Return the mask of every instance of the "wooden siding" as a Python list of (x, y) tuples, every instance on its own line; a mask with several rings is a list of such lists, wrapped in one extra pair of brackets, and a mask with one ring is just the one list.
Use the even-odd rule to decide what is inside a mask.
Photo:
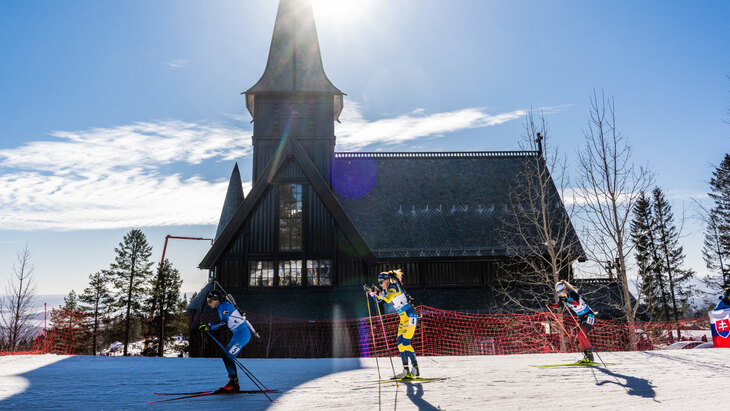
[(253, 176), (254, 180), (260, 176), (261, 172), (276, 153), (280, 142), (285, 135), (296, 139), (309, 148), (307, 152), (320, 173), (326, 178), (335, 143), (334, 128), (334, 114), (333, 101), (332, 96), (300, 94), (296, 95), (286, 94), (265, 96), (261, 95), (257, 96), (255, 112), (253, 142), (254, 153), (253, 160)]
[(336, 253), (336, 248), (334, 234), (334, 221), (323, 203), (319, 198), (311, 187), (307, 185), (304, 188), (304, 201), (305, 223), (304, 238), (308, 258), (333, 258)]
[(250, 226), (249, 253), (264, 254), (271, 254), (276, 250), (275, 245), (275, 238), (278, 232), (277, 230), (276, 211), (276, 190), (270, 187), (256, 208), (251, 214), (249, 222)]

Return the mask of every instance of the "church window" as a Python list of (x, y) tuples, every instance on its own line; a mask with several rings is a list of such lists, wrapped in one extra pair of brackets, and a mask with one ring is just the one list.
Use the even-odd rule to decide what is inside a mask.
[(249, 286), (260, 287), (273, 287), (274, 283), (274, 266), (273, 261), (249, 261)]
[(279, 286), (302, 286), (302, 260), (279, 260)]
[(303, 214), (302, 205), (302, 184), (284, 184), (279, 186), (279, 251), (298, 251), (302, 249), (302, 218)]
[(332, 286), (332, 260), (307, 260), (307, 286)]

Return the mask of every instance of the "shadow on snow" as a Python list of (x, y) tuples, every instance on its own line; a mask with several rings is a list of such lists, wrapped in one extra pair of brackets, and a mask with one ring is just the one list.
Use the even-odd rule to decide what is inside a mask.
[[(186, 392), (216, 389), (227, 382), (227, 374), (220, 358), (103, 357), (83, 356), (73, 356), (14, 376), (26, 379), (28, 384), (25, 390), (0, 401), (0, 409), (73, 409), (82, 406), (92, 409), (199, 409), (213, 398), (208, 397), (154, 404), (147, 403), (162, 398), (153, 392)], [(272, 395), (273, 400), (302, 383), (335, 373), (361, 368), (359, 358), (341, 358), (337, 359), (241, 359), (243, 364), (270, 389), (278, 389), (281, 393)], [(245, 404), (246, 409), (257, 410), (267, 409), (273, 404), (262, 394), (215, 396), (215, 406), (240, 406)], [(239, 382), (242, 390), (256, 390), (255, 386), (239, 369)]]

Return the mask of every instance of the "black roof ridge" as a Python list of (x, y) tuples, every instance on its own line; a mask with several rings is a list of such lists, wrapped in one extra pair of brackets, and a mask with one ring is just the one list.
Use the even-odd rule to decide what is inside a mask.
[(456, 151), (452, 152), (333, 152), (334, 158), (393, 158), (397, 159), (404, 158), (481, 158), (504, 157), (538, 157), (539, 151)]

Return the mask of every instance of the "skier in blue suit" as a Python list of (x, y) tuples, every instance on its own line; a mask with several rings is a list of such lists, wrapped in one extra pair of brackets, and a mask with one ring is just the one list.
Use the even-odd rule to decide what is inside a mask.
[(240, 389), (237, 374), (236, 364), (234, 360), (241, 350), (249, 341), (251, 336), (251, 332), (245, 317), (230, 303), (224, 300), (223, 294), (217, 290), (211, 290), (207, 296), (207, 304), (213, 309), (217, 309), (220, 320), (220, 322), (215, 324), (202, 324), (198, 327), (202, 330), (215, 330), (225, 326), (229, 328), (233, 334), (231, 339), (222, 358), (229, 376), (229, 382), (218, 390), (224, 392), (238, 392)]
[(730, 287), (729, 287), (725, 289), (724, 295), (720, 296), (720, 300), (714, 310), (722, 310), (730, 308)]

